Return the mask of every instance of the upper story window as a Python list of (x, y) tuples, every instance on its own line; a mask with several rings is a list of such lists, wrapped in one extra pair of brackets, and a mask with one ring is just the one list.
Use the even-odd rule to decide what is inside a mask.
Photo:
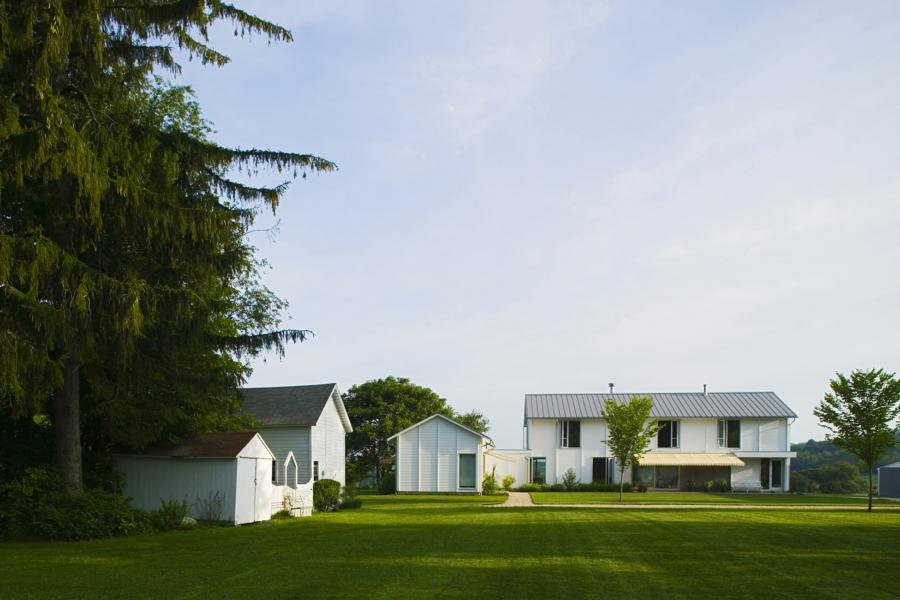
[(718, 446), (728, 448), (741, 448), (741, 435), (740, 420), (729, 420), (723, 419), (718, 421)]
[(661, 428), (657, 435), (657, 448), (679, 448), (679, 422), (674, 420), (666, 420), (664, 421), (659, 421)]
[(580, 421), (570, 420), (568, 421), (560, 421), (560, 439), (559, 446), (565, 448), (576, 448), (580, 447)]
[(313, 475), (314, 481), (319, 481), (319, 462), (314, 460), (313, 464), (314, 468), (313, 469)]
[(272, 464), (271, 483), (273, 484), (277, 484), (277, 462), (276, 460), (272, 460)]

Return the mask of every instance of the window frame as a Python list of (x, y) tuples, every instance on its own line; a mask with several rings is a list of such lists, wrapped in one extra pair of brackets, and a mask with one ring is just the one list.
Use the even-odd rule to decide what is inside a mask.
[[(533, 457), (531, 461), (531, 468), (530, 473), (531, 483), (536, 483), (547, 484), (547, 461), (546, 457)], [(535, 477), (535, 466), (539, 461), (543, 466), (543, 481), (537, 481)]]
[[(668, 427), (661, 428), (657, 434), (657, 448), (672, 449), (680, 449), (680, 423), (678, 420), (670, 419), (660, 420), (659, 424), (667, 423)], [(660, 437), (664, 432), (668, 433), (669, 445), (660, 445)]]
[[(474, 490), (478, 489), (478, 464), (477, 453), (471, 452), (457, 452), (457, 490)], [(472, 479), (473, 484), (470, 486), (462, 486), (462, 478), (463, 456), (467, 461), (471, 458), (473, 470)]]
[(278, 470), (277, 463), (277, 459), (272, 459), (272, 466), (271, 481), (272, 485), (278, 485), (277, 480), (277, 474)]
[[(718, 448), (737, 449), (741, 449), (741, 439), (742, 435), (741, 428), (741, 419), (718, 419)], [(737, 423), (737, 428), (735, 433), (736, 439), (736, 445), (731, 445), (732, 438), (731, 433), (730, 423)]]
[[(581, 439), (580, 430), (581, 421), (576, 419), (568, 419), (566, 420), (561, 420), (559, 426), (559, 433), (558, 442), (560, 448), (581, 448), (580, 439)], [(575, 437), (575, 445), (572, 444), (572, 438)], [(573, 437), (573, 424), (575, 425), (574, 429), (575, 433)]]
[(314, 482), (319, 481), (320, 478), (319, 461), (313, 461), (313, 480)]

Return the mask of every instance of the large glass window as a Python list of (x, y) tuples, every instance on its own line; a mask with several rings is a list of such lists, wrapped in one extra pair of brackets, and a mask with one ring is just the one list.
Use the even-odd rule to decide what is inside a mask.
[(674, 466), (659, 466), (655, 468), (655, 483), (654, 487), (665, 489), (677, 489), (679, 486), (679, 468)]
[(679, 422), (673, 420), (659, 421), (662, 428), (659, 431), (657, 437), (657, 448), (679, 448)]
[(580, 421), (570, 420), (560, 422), (560, 447), (567, 448), (576, 448), (580, 447)]
[(546, 458), (542, 457), (537, 457), (532, 459), (532, 483), (546, 483)]
[(740, 420), (724, 420), (719, 420), (718, 431), (718, 443), (719, 447), (734, 448), (741, 448), (741, 441)]
[(474, 489), (476, 486), (476, 454), (458, 454), (459, 466), (459, 488), (470, 488)]

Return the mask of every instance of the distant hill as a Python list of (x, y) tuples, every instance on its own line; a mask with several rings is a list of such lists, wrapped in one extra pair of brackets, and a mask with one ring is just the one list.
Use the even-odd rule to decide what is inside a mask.
[[(799, 471), (832, 464), (841, 461), (846, 461), (856, 465), (862, 470), (866, 467), (860, 460), (828, 441), (810, 440), (802, 443), (792, 444), (791, 448), (798, 453), (798, 457), (791, 460), (791, 471)], [(895, 433), (898, 440), (898, 445), (891, 449), (880, 462), (878, 466), (900, 461), (900, 428)]]

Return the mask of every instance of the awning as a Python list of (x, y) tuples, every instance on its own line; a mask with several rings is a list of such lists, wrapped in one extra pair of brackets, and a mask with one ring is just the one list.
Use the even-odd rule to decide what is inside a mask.
[(639, 466), (686, 466), (709, 467), (738, 467), (746, 465), (743, 461), (732, 453), (662, 453), (652, 452), (643, 456), (639, 462)]

